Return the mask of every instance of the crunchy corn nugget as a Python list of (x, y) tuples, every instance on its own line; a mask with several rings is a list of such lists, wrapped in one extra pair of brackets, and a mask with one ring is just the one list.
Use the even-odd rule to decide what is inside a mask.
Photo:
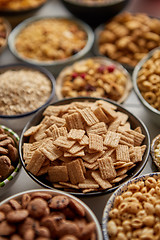
[(67, 182), (69, 180), (68, 175), (67, 167), (65, 166), (52, 166), (54, 167), (49, 167), (48, 172), (49, 181), (53, 183), (54, 182)]
[(79, 189), (78, 185), (72, 184), (68, 182), (64, 182), (62, 181), (58, 183), (62, 185), (60, 186), (63, 186), (64, 189), (64, 186), (67, 187), (75, 189), (79, 190), (77, 189)]
[(68, 148), (68, 152), (74, 155), (75, 154), (83, 149), (84, 149), (85, 146), (81, 145), (77, 142), (69, 149)]
[(119, 176), (112, 180), (111, 181), (110, 183), (115, 184), (113, 183), (118, 183), (119, 182), (128, 176), (129, 175), (125, 174), (120, 176)]
[(108, 123), (110, 120), (104, 112), (101, 107), (96, 107), (93, 112), (94, 112), (95, 116), (99, 119), (100, 122)]
[(40, 125), (30, 127), (30, 128), (25, 131), (24, 136), (27, 137), (33, 135), (38, 131), (42, 124), (38, 124)]
[(83, 137), (79, 142), (80, 145), (84, 145), (85, 146), (89, 144), (89, 139), (87, 135), (84, 135)]
[(83, 183), (85, 179), (83, 172), (83, 170), (80, 163), (78, 159), (77, 160), (73, 160), (72, 162), (66, 164), (67, 168), (70, 181), (72, 184)]
[(128, 119), (128, 115), (122, 112), (118, 111), (117, 112), (117, 120), (121, 121), (120, 122), (120, 126), (121, 125), (127, 124), (126, 123)]
[(142, 153), (141, 146), (138, 146), (130, 148), (129, 152), (131, 161), (134, 163), (141, 161), (142, 161)]
[(84, 108), (83, 110), (79, 110), (79, 112), (84, 120), (88, 126), (91, 126), (99, 122), (98, 118), (96, 117), (93, 111), (89, 108)]
[(104, 150), (103, 152), (98, 152), (91, 154), (90, 153), (86, 153), (84, 157), (82, 157), (82, 159), (91, 164), (92, 163), (93, 163), (104, 154)]
[(65, 151), (64, 153), (64, 157), (68, 157), (66, 158), (71, 157), (73, 157), (71, 158), (76, 157), (81, 157), (85, 156), (85, 153), (83, 149), (73, 154), (69, 152)]
[(61, 147), (67, 149), (71, 148), (75, 143), (75, 141), (71, 140), (70, 140), (65, 136), (61, 136), (59, 137), (53, 142), (54, 144), (55, 145), (59, 147)]
[(66, 121), (67, 128), (68, 130), (73, 129), (82, 129), (83, 131), (84, 127), (83, 120), (80, 114), (81, 113), (74, 113), (69, 115), (68, 115), (65, 117)]
[(112, 122), (110, 124), (108, 128), (108, 131), (117, 132), (117, 130), (120, 125), (120, 121), (121, 120), (117, 119)]
[(129, 147), (128, 146), (119, 144), (116, 149), (116, 160), (118, 161), (122, 161), (129, 162), (130, 160), (129, 151)]
[(90, 133), (89, 136), (89, 149), (94, 150), (100, 152), (98, 151), (102, 152), (103, 150), (103, 137), (99, 135)]
[(30, 161), (26, 166), (26, 169), (32, 173), (33, 175), (37, 175), (46, 158), (45, 157), (41, 151), (37, 149), (32, 156), (31, 160)]
[(57, 159), (62, 155), (63, 155), (63, 152), (54, 145), (52, 140), (49, 140), (51, 141), (47, 141), (49, 142), (41, 147), (39, 147), (39, 149), (46, 157), (47, 158), (51, 161), (53, 161)]
[(106, 180), (102, 179), (99, 171), (93, 171), (91, 174), (91, 175), (94, 179), (103, 189), (107, 189), (112, 187), (112, 186), (108, 180)]
[(128, 130), (127, 132), (134, 136), (134, 146), (140, 146), (142, 143), (145, 137), (146, 136), (141, 133), (134, 130)]
[(121, 134), (109, 131), (108, 130), (104, 140), (104, 145), (115, 148), (118, 146), (121, 136)]
[(102, 179), (111, 179), (115, 178), (117, 174), (116, 173), (116, 169), (115, 171), (114, 165), (112, 161), (111, 157), (107, 157), (105, 158), (101, 158), (97, 160), (99, 167), (100, 172)]
[(91, 133), (99, 135), (106, 134), (107, 132), (107, 128), (105, 123), (104, 122), (100, 122), (98, 123), (97, 123), (91, 126), (86, 126), (86, 130), (88, 135)]
[(85, 133), (85, 131), (80, 129), (71, 129), (69, 133), (68, 134), (68, 139), (75, 140), (79, 140), (80, 141), (83, 137)]
[(60, 113), (61, 111), (61, 106), (49, 106), (44, 110), (43, 115), (44, 116), (52, 116), (52, 115), (57, 117)]

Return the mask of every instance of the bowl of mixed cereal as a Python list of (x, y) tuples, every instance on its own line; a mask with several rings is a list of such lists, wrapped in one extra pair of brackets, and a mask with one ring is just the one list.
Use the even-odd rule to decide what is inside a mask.
[(67, 9), (73, 14), (77, 17), (84, 20), (93, 26), (96, 26), (101, 23), (114, 16), (124, 9), (127, 5), (129, 2), (129, 0), (62, 0), (62, 2)]
[(99, 26), (95, 31), (95, 40), (94, 51), (96, 55), (102, 54), (102, 56), (106, 56), (124, 65), (128, 70), (133, 71), (133, 69), (142, 58), (150, 51), (155, 48), (160, 46), (160, 20), (157, 18), (151, 17), (143, 13), (136, 13), (124, 12), (111, 19), (107, 22)]
[(35, 189), (18, 193), (0, 202), (1, 221), (0, 224), (0, 235), (6, 239), (12, 238), (19, 239), (32, 239), (42, 239), (85, 239), (89, 240), (93, 239), (97, 240), (101, 240), (103, 239), (100, 225), (95, 215), (91, 209), (82, 201), (75, 197), (69, 194), (65, 193), (61, 191), (41, 189)]
[(60, 73), (56, 80), (56, 94), (59, 100), (60, 99), (72, 97), (86, 96), (95, 97), (102, 97), (111, 99), (120, 103), (124, 102), (132, 89), (132, 83), (131, 78), (128, 72), (124, 69), (122, 65), (104, 57), (93, 57), (87, 59), (75, 62), (74, 64), (63, 69)]
[(7, 192), (12, 186), (16, 180), (19, 174), (20, 168), (21, 170), (21, 165), (19, 157), (18, 147), (19, 143), (19, 136), (11, 129), (3, 125), (0, 125), (0, 196)]
[(160, 215), (160, 173), (155, 172), (143, 175), (128, 181), (115, 191), (108, 201), (104, 209), (102, 223), (102, 227), (103, 235), (105, 240), (124, 239), (159, 239)]
[(0, 120), (1, 124), (11, 128), (16, 131), (21, 131), (30, 118), (40, 109), (53, 101), (54, 96), (55, 92), (55, 80), (52, 74), (47, 70), (41, 67), (33, 66), (29, 64), (22, 64), (21, 63), (17, 64), (5, 65), (0, 67)]
[(3, 17), (0, 17), (0, 53), (5, 49), (7, 45), (8, 37), (11, 31), (11, 26), (7, 19)]
[(11, 33), (8, 40), (9, 47), (12, 53), (21, 60), (36, 65), (43, 66), (55, 73), (58, 73), (60, 69), (61, 69), (68, 64), (73, 62), (83, 57), (88, 53), (92, 46), (94, 40), (94, 36), (93, 32), (89, 26), (79, 20), (71, 18), (57, 17), (48, 16), (46, 17), (33, 17), (28, 19), (24, 21), (15, 28)]
[(147, 110), (150, 120), (154, 122), (158, 125), (160, 125), (160, 72), (159, 68), (160, 64), (160, 48), (156, 48), (149, 52), (147, 56), (140, 61), (134, 69), (133, 74), (133, 83), (134, 89), (138, 97), (145, 108)]
[(150, 149), (150, 139), (148, 131), (143, 123), (138, 118), (116, 103), (112, 101), (102, 98), (80, 97), (60, 100), (40, 110), (36, 114), (26, 125), (21, 135), (19, 147), (21, 161), (24, 168), (28, 175), (37, 183), (46, 188), (63, 190), (76, 195), (95, 195), (112, 192), (124, 182), (140, 173), (147, 161)]
[(160, 134), (157, 135), (157, 136), (152, 139), (151, 146), (151, 153), (152, 159), (155, 164), (158, 168), (160, 171)]

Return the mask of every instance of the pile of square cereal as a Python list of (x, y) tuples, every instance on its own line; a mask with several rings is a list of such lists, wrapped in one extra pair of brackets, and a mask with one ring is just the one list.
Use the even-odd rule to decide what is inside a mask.
[(98, 100), (94, 102), (73, 102), (69, 104), (59, 106), (51, 105), (47, 107), (43, 113), (44, 118), (38, 125), (30, 127), (24, 134), (26, 140), (23, 144), (23, 157), (27, 170), (37, 177), (40, 177), (48, 181), (48, 184), (56, 188), (74, 192), (83, 192), (83, 193), (99, 191), (111, 188), (127, 176), (127, 172), (142, 160), (146, 147), (143, 143), (145, 136), (138, 125), (136, 129), (132, 129), (128, 120), (128, 115), (118, 110), (116, 105), (103, 100)]

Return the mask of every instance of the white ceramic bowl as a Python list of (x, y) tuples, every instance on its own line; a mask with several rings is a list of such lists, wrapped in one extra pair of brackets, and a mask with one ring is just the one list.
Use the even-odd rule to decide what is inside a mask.
[[(51, 16), (48, 16), (44, 17), (35, 17), (29, 18), (24, 21), (17, 26), (11, 33), (8, 40), (8, 43), (10, 51), (19, 59), (25, 62), (40, 66), (42, 66), (46, 68), (55, 74), (58, 74), (61, 69), (67, 65), (72, 63), (77, 60), (80, 59), (86, 55), (90, 50), (93, 44), (94, 40), (94, 34), (90, 26), (83, 22), (77, 19), (72, 18), (56, 17)], [(30, 24), (43, 19), (67, 19), (72, 21), (76, 23), (80, 28), (86, 32), (87, 36), (87, 41), (85, 47), (77, 53), (72, 56), (65, 59), (60, 60), (48, 61), (39, 61), (34, 59), (26, 58), (19, 54), (15, 47), (15, 40), (17, 36), (24, 28)]]
[(67, 197), (74, 200), (79, 204), (85, 209), (85, 218), (89, 224), (89, 222), (94, 222), (96, 226), (96, 231), (95, 229), (96, 235), (96, 239), (94, 240), (103, 240), (101, 228), (96, 216), (95, 215), (91, 209), (82, 201), (75, 197), (69, 194), (65, 193), (61, 191), (54, 190), (38, 189), (33, 189), (35, 190), (30, 190), (23, 192), (21, 192), (10, 197), (1, 202), (0, 205), (1, 206), (6, 203), (9, 203), (10, 200), (15, 199), (19, 201), (20, 201), (23, 195), (26, 194), (43, 193), (41, 194), (46, 193), (53, 195), (51, 196), (56, 196), (58, 195)]
[[(21, 164), (20, 159), (15, 167), (14, 171), (7, 177), (8, 178), (2, 181), (0, 181), (0, 196), (7, 192), (12, 186), (16, 180), (19, 174), (21, 168)], [(0, 125), (0, 128), (4, 129), (5, 133), (13, 139), (15, 143), (17, 149), (18, 151), (19, 140), (19, 136), (11, 129), (3, 125)]]
[(137, 65), (134, 69), (132, 77), (133, 81), (133, 86), (136, 93), (139, 99), (147, 111), (149, 119), (154, 122), (157, 126), (160, 126), (160, 111), (159, 111), (155, 108), (150, 105), (143, 97), (139, 89), (137, 84), (137, 80), (138, 74), (143, 65), (147, 60), (151, 58), (157, 49), (160, 50), (160, 47), (158, 47), (149, 52)]
[(8, 70), (16, 70), (25, 69), (34, 70), (38, 71), (43, 74), (48, 78), (51, 83), (51, 92), (50, 96), (44, 104), (37, 109), (33, 110), (33, 111), (22, 114), (14, 115), (1, 115), (0, 113), (0, 123), (14, 130), (15, 131), (22, 131), (22, 130), (25, 125), (38, 110), (42, 108), (48, 104), (53, 100), (55, 92), (55, 80), (53, 76), (49, 71), (42, 67), (35, 66), (30, 64), (22, 63), (24, 64), (20, 63), (18, 64), (12, 64), (8, 65), (0, 66), (0, 73), (2, 73)]
[(127, 191), (129, 185), (133, 183), (135, 183), (141, 180), (145, 180), (149, 177), (151, 177), (160, 178), (160, 173), (156, 172), (154, 173), (149, 173), (135, 178), (128, 181), (118, 188), (111, 196), (107, 202), (103, 212), (102, 223), (102, 228), (104, 240), (108, 240), (110, 239), (108, 233), (107, 229), (107, 225), (109, 220), (109, 213), (112, 208), (116, 197), (121, 195), (122, 194)]

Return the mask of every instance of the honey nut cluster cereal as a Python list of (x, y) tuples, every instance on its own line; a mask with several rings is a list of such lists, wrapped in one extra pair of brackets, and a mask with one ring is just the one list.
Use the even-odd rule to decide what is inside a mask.
[(29, 112), (35, 110), (41, 106), (46, 103), (51, 94), (52, 88), (50, 80), (42, 73), (38, 71), (36, 71), (29, 69), (22, 69), (20, 70), (8, 70), (0, 74), (0, 115), (15, 115), (24, 113)]
[(127, 240), (160, 240), (160, 177), (148, 176), (147, 178), (129, 184), (126, 191), (125, 191), (120, 195), (115, 197), (114, 201), (113, 206), (109, 213), (109, 220), (107, 224), (107, 228), (110, 240), (118, 240), (122, 239)]
[(156, 47), (160, 46), (160, 19), (152, 18), (143, 13), (131, 14), (133, 13), (125, 12), (120, 14), (113, 18), (110, 22), (105, 24), (104, 28), (101, 31), (98, 38), (98, 44), (99, 52), (104, 55), (123, 64), (129, 65), (133, 67), (151, 50)]
[(24, 162), (27, 170), (42, 181), (51, 186), (73, 192), (81, 192), (85, 193), (104, 190), (112, 187), (126, 177), (128, 171), (141, 161), (147, 145), (142, 145), (145, 136), (138, 125), (136, 129), (131, 129), (128, 119), (128, 115), (122, 112), (118, 111), (116, 106), (103, 100), (98, 100), (95, 102), (74, 102), (66, 105), (58, 106), (51, 105), (47, 107), (43, 113), (44, 117), (40, 123), (27, 129), (24, 134), (24, 143), (22, 147)]
[(6, 23), (5, 23), (3, 18), (0, 18), (0, 51), (2, 47), (6, 45), (7, 39), (7, 28)]
[(38, 20), (26, 26), (18, 35), (15, 40), (15, 46), (18, 53), (25, 58), (32, 59), (40, 61), (49, 61), (65, 59), (74, 55), (84, 48), (87, 42), (87, 36), (86, 32), (77, 25), (74, 21), (65, 19), (50, 19), (46, 19)]
[(19, 159), (18, 151), (16, 145), (14, 141), (2, 127), (0, 127), (0, 182), (6, 179), (14, 170), (18, 163)]
[(13, 198), (8, 201), (0, 206), (0, 233), (1, 239), (8, 240), (6, 239), (20, 240), (24, 239), (35, 240), (90, 240), (97, 239), (96, 232), (96, 225), (94, 221), (89, 218), (85, 209), (79, 202), (74, 199), (64, 195), (54, 195), (54, 193), (49, 193), (41, 191), (36, 191), (38, 192), (25, 193), (19, 197)]
[(15, 1), (7, 0), (0, 0), (0, 10), (8, 10), (12, 11), (10, 10), (16, 11), (23, 10), (31, 8), (34, 8), (39, 6), (43, 3), (47, 1), (45, 0), (13, 0)]
[(156, 50), (150, 59), (147, 60), (142, 66), (139, 72), (138, 73), (137, 81), (137, 85), (143, 97), (151, 106), (160, 111), (160, 50)]
[(120, 101), (124, 99), (128, 94), (132, 87), (131, 80), (129, 83), (129, 74), (122, 68), (106, 60), (102, 60), (101, 58), (89, 59), (85, 60), (74, 63), (71, 67), (67, 67), (66, 70), (64, 69), (57, 79), (57, 90), (63, 98), (70, 97), (84, 96), (99, 97), (103, 97), (111, 99), (116, 101)]

